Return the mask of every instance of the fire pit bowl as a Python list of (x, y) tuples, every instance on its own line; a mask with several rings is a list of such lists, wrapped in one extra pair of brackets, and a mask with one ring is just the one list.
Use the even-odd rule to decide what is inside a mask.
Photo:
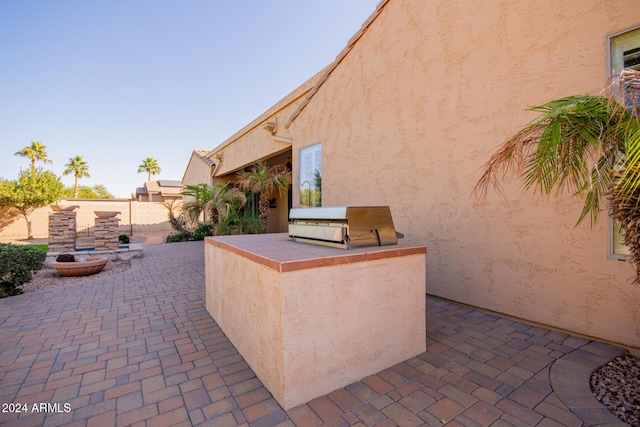
[(116, 211), (94, 211), (95, 215), (99, 218), (111, 218), (115, 217), (121, 213), (122, 212)]
[(83, 257), (74, 262), (53, 262), (52, 265), (61, 276), (83, 276), (95, 274), (102, 271), (108, 260), (106, 257)]
[(72, 211), (80, 206), (76, 205), (66, 206), (56, 205), (58, 204), (52, 204), (51, 206), (50, 204), (51, 209), (55, 212), (67, 212)]

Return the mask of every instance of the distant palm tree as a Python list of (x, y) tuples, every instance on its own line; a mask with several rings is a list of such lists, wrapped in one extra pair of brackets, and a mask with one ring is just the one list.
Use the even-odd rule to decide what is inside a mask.
[(53, 163), (48, 157), (46, 150), (46, 146), (39, 141), (31, 142), (31, 145), (23, 148), (23, 149), (13, 154), (16, 156), (28, 157), (31, 161), (31, 172), (34, 173), (36, 168), (35, 167), (35, 163), (37, 160), (46, 163)]
[(241, 188), (254, 194), (259, 194), (259, 212), (260, 220), (265, 230), (267, 226), (269, 209), (269, 199), (275, 189), (281, 195), (287, 191), (291, 178), (291, 173), (289, 169), (282, 165), (269, 166), (263, 161), (258, 161), (249, 172), (244, 171), (238, 172), (238, 182)]
[(147, 182), (150, 182), (151, 175), (155, 175), (160, 173), (161, 169), (157, 162), (157, 160), (151, 157), (147, 157), (149, 158), (144, 159), (142, 163), (138, 169), (138, 173), (147, 172), (148, 176)]
[(69, 162), (65, 165), (66, 169), (63, 171), (63, 175), (67, 175), (73, 173), (75, 178), (75, 181), (73, 197), (76, 198), (78, 197), (78, 179), (84, 177), (90, 177), (88, 164), (82, 157), (78, 155), (72, 158), (69, 158)]

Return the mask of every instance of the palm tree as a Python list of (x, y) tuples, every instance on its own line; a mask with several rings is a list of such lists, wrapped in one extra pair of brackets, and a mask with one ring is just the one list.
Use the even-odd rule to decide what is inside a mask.
[(193, 222), (197, 222), (203, 212), (208, 214), (212, 224), (217, 228), (220, 220), (225, 220), (236, 206), (243, 206), (246, 202), (246, 195), (235, 187), (227, 183), (213, 186), (205, 183), (194, 185), (186, 185), (182, 192), (183, 195), (193, 197), (194, 201), (186, 202), (183, 206), (183, 211)]
[(630, 249), (632, 262), (636, 268), (636, 283), (640, 283), (640, 121), (640, 71), (625, 69), (620, 75), (612, 79), (603, 96), (581, 95), (559, 99), (530, 109), (542, 115), (503, 144), (485, 165), (485, 169), (473, 192), (475, 197), (481, 200), (485, 198), (489, 187), (494, 187), (502, 194), (499, 182), (511, 168), (521, 174), (526, 188), (536, 186), (543, 195), (568, 189), (572, 194), (583, 197), (585, 201), (578, 223), (590, 216), (592, 227), (598, 218), (601, 201), (606, 200), (610, 216), (619, 221), (624, 235), (625, 243)]
[(90, 177), (88, 164), (81, 156), (77, 155), (77, 156), (70, 158), (68, 162), (65, 166), (66, 169), (63, 171), (63, 175), (67, 175), (73, 173), (75, 180), (73, 197), (76, 198), (78, 197), (78, 182), (79, 178), (86, 177)]
[(153, 157), (149, 157), (144, 159), (138, 169), (138, 173), (147, 172), (148, 176), (147, 182), (150, 182), (151, 175), (155, 175), (160, 173), (161, 169), (158, 164), (156, 159), (152, 158)]
[(179, 232), (180, 234), (187, 235), (191, 234), (189, 230), (185, 226), (185, 222), (182, 218), (182, 215), (176, 216), (176, 214), (182, 207), (182, 203), (174, 199), (164, 202), (163, 204), (168, 210), (168, 215), (169, 221), (173, 229)]
[(265, 230), (268, 222), (269, 206), (269, 199), (275, 189), (281, 195), (287, 191), (291, 178), (291, 172), (283, 165), (267, 166), (264, 161), (259, 161), (254, 165), (250, 171), (242, 171), (238, 173), (238, 182), (241, 188), (248, 192), (255, 194), (259, 194), (259, 214), (260, 220)]
[(48, 157), (46, 150), (46, 146), (39, 141), (31, 142), (31, 145), (23, 148), (23, 149), (13, 154), (16, 156), (27, 157), (31, 160), (31, 169), (32, 175), (35, 171), (35, 163), (37, 160), (46, 163), (53, 163)]

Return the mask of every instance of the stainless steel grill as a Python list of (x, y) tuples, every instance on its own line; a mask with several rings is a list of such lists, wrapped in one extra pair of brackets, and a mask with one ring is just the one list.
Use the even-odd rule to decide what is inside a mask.
[(396, 233), (388, 206), (374, 206), (352, 207), (342, 206), (338, 207), (304, 208), (295, 208), (290, 210), (289, 236), (298, 242), (309, 243), (346, 249), (365, 246), (380, 246), (397, 244), (398, 237), (402, 237), (401, 233)]

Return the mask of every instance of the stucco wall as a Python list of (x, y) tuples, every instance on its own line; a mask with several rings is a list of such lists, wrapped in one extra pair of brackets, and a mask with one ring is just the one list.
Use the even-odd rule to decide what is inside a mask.
[(299, 148), (319, 141), (323, 142), (323, 205), (390, 205), (396, 227), (412, 243), (428, 246), (427, 291), (431, 294), (629, 346), (640, 347), (640, 287), (630, 284), (634, 271), (628, 263), (608, 260), (608, 236), (606, 216), (592, 230), (587, 223), (574, 228), (583, 203), (566, 195), (548, 198), (522, 192), (514, 178), (507, 185), (506, 200), (491, 192), (485, 205), (475, 205), (470, 195), (484, 164), (496, 147), (536, 116), (524, 109), (561, 96), (599, 92), (607, 81), (606, 35), (640, 23), (638, 0), (540, 2), (535, 0), (488, 1), (454, 0), (430, 1), (392, 0), (289, 128), (293, 138), (294, 206), (299, 199), (296, 182)]
[(183, 185), (194, 185), (202, 183), (211, 184), (212, 182), (211, 171), (211, 167), (196, 155), (192, 153), (192, 155), (185, 171), (182, 181)]
[(282, 299), (279, 275), (277, 271), (264, 265), (253, 263), (228, 251), (214, 248), (207, 239), (205, 246), (206, 308), (235, 346), (255, 371), (260, 373), (262, 381), (267, 384), (273, 394), (280, 396), (284, 394), (284, 383), (281, 381), (284, 375), (284, 361), (282, 329), (279, 321), (282, 311)]
[(248, 236), (230, 236), (205, 238), (206, 309), (283, 408), (289, 409), (351, 383), (423, 352), (426, 348), (424, 290), (426, 248), (405, 246), (360, 248), (348, 251), (294, 242), (285, 233)]
[[(63, 206), (78, 205), (76, 211), (76, 223), (79, 236), (83, 236), (95, 226), (95, 211), (119, 211), (120, 226), (122, 231), (128, 234), (133, 230), (133, 234), (169, 234), (173, 232), (168, 219), (168, 210), (162, 203), (154, 202), (141, 202), (125, 199), (100, 200), (90, 199), (76, 200), (72, 199), (68, 200), (64, 199), (58, 204)], [(27, 230), (24, 218), (20, 216), (1, 223), (0, 240), (23, 239), (27, 237)], [(35, 210), (30, 216), (32, 223), (32, 231), (34, 238), (48, 238), (48, 217), (52, 211), (49, 205)]]
[[(288, 132), (283, 128), (283, 124), (287, 119), (303, 97), (312, 86), (316, 79), (316, 75), (282, 98), (268, 110), (241, 129), (213, 150), (220, 155), (222, 160), (216, 172), (216, 176), (223, 176), (250, 165), (261, 159), (267, 158), (290, 150), (292, 144), (288, 139)], [(275, 135), (284, 139), (274, 138), (271, 132), (262, 128), (266, 122), (276, 123)]]
[(423, 302), (425, 254), (416, 254), (367, 262), (301, 270), (282, 275), (282, 282), (284, 305), (283, 322), (285, 380), (290, 389), (286, 394), (290, 408), (380, 371), (425, 351), (426, 346), (425, 307)]

